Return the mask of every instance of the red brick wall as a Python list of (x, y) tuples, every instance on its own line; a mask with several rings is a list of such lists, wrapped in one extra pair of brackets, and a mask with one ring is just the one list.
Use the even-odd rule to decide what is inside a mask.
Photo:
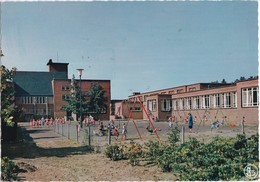
[[(70, 86), (71, 80), (54, 80), (53, 83), (54, 101), (54, 113), (55, 117), (64, 117), (66, 114), (66, 112), (61, 110), (61, 106), (65, 105), (68, 103), (62, 99), (62, 95), (65, 94), (70, 94), (70, 90), (63, 91), (62, 88), (62, 86)], [(108, 99), (107, 106), (107, 112), (104, 114), (100, 114), (99, 117), (100, 120), (109, 120), (110, 110), (111, 92), (110, 85), (110, 81), (108, 80), (98, 80), (97, 82), (101, 85), (106, 92), (105, 91), (105, 95)], [(81, 84), (82, 92), (84, 93), (89, 91), (91, 87), (92, 80), (82, 80)]]

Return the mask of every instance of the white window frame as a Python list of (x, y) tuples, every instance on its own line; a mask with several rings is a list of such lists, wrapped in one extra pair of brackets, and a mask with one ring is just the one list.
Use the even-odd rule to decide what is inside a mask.
[(152, 112), (156, 111), (156, 100), (154, 99), (152, 100), (148, 100), (147, 103), (148, 110)]
[(162, 99), (161, 102), (161, 111), (171, 111), (171, 99)]
[[(259, 105), (259, 88), (257, 87), (253, 87), (249, 88), (243, 88), (242, 91), (242, 107), (258, 107)], [(256, 93), (256, 96), (253, 94)], [(256, 103), (255, 101), (256, 99)]]
[(237, 108), (237, 92), (232, 92), (232, 100), (231, 98), (232, 102), (232, 106), (233, 108)]

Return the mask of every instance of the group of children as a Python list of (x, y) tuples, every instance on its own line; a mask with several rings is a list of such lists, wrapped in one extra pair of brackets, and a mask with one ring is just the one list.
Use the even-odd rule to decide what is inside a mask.
[[(95, 120), (93, 116), (90, 115), (84, 118), (85, 127), (86, 126), (88, 126), (90, 124), (95, 125)], [(99, 121), (100, 123), (100, 120)]]
[[(99, 120), (98, 131), (99, 129), (98, 135), (100, 136), (104, 136), (105, 134), (108, 135), (110, 131), (110, 135), (116, 136), (117, 138), (115, 139), (118, 139), (119, 135), (119, 130), (120, 128), (117, 124), (116, 126), (113, 119), (111, 122), (109, 122), (107, 126), (104, 126), (103, 122), (100, 122)], [(125, 123), (123, 123), (122, 132), (123, 137), (126, 138), (126, 135), (127, 131)]]
[[(195, 123), (197, 119), (195, 115), (195, 117), (193, 120), (193, 115), (192, 117), (191, 113), (188, 113), (188, 117), (183, 119), (185, 120), (184, 121), (188, 124), (190, 134), (192, 132), (194, 121)], [(216, 117), (215, 116), (215, 121), (212, 121), (211, 124), (211, 130), (215, 128), (217, 128), (221, 125), (224, 125), (225, 119), (227, 117), (224, 117), (220, 120), (222, 121), (218, 121)], [(168, 127), (169, 129), (173, 128), (173, 123), (176, 122), (176, 126), (178, 126), (178, 123), (175, 116), (171, 117), (169, 117), (168, 120)]]
[(64, 124), (65, 123), (65, 119), (63, 118), (55, 118), (55, 120), (51, 117), (52, 118), (45, 117), (47, 118), (42, 117), (41, 119), (36, 119), (38, 120), (32, 119), (30, 121), (30, 127), (46, 127), (53, 126), (55, 122), (56, 123), (60, 123)]
[[(191, 113), (188, 113), (188, 117), (183, 120), (188, 123), (189, 131), (191, 134), (193, 127), (193, 122), (194, 124), (193, 115), (192, 117)], [(168, 128), (171, 129), (173, 128), (173, 124), (175, 121), (177, 127), (178, 125), (178, 123), (175, 116), (171, 117), (169, 117), (168, 120)], [(195, 118), (196, 120), (196, 117)]]

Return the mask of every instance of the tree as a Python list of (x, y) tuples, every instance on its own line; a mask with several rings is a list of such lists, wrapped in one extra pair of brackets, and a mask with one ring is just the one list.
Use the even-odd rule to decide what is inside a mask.
[(102, 86), (98, 83), (93, 82), (90, 91), (86, 94), (88, 98), (88, 103), (89, 111), (95, 113), (96, 115), (96, 119), (99, 119), (99, 114), (106, 110), (107, 108), (107, 107), (106, 103), (108, 99), (105, 96), (105, 91)]
[(5, 66), (2, 65), (0, 69), (1, 73), (1, 122), (5, 122), (7, 125), (12, 126), (14, 125), (13, 118), (14, 120), (14, 115), (16, 114), (17, 110), (17, 108), (14, 103), (15, 102), (14, 97), (15, 92), (14, 83), (14, 75), (16, 71), (16, 68), (12, 68), (12, 70), (8, 70)]
[(1, 77), (1, 88), (0, 86), (1, 92), (1, 119), (2, 139), (5, 140), (15, 140), (16, 138), (16, 130), (17, 122), (16, 122), (18, 118), (20, 113), (17, 106), (15, 106), (15, 90), (14, 77), (16, 70), (16, 68), (11, 68), (13, 69), (9, 70), (4, 66), (3, 65), (0, 67)]
[(222, 82), (220, 83), (225, 84), (227, 83), (225, 79), (222, 79)]
[[(69, 103), (66, 105), (64, 105), (60, 108), (63, 110), (69, 112), (67, 113), (72, 113), (76, 114), (77, 120), (80, 116), (80, 88), (78, 84), (75, 80), (75, 77), (74, 74), (71, 80), (70, 95), (66, 98), (64, 99)], [(82, 109), (83, 117), (87, 112), (88, 107), (87, 104), (86, 99), (83, 93), (81, 97), (82, 105)]]
[(243, 76), (241, 76), (240, 79), (240, 81), (246, 80), (247, 79)]

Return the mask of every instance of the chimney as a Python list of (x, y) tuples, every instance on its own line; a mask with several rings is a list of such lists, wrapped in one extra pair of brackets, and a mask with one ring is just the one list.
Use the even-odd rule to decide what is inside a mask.
[(68, 64), (70, 63), (54, 63), (52, 60), (51, 58), (47, 64), (48, 67), (49, 65), (49, 72), (64, 72), (68, 73)]

